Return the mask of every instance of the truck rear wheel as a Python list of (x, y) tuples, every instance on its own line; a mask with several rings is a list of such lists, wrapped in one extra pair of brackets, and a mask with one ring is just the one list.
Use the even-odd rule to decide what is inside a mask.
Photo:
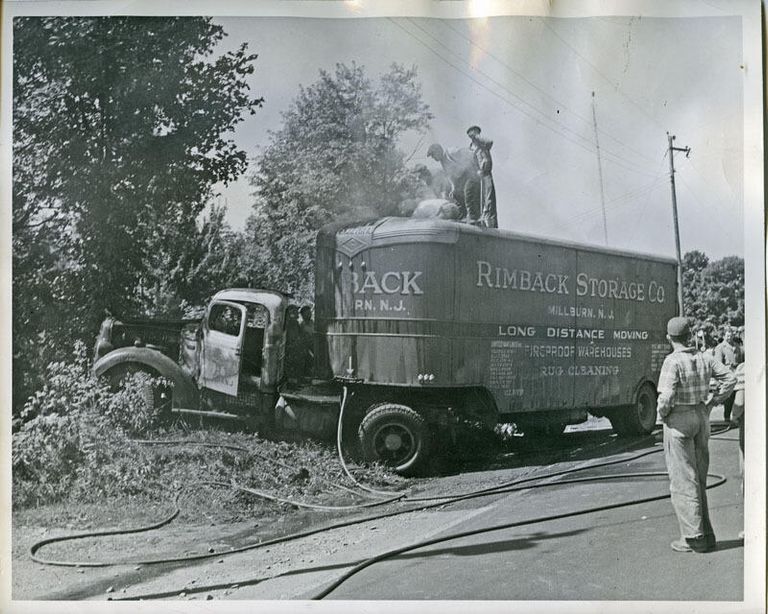
[(424, 419), (419, 413), (404, 405), (385, 403), (371, 408), (361, 422), (358, 431), (365, 461), (379, 462), (404, 475), (412, 474), (422, 465), (428, 454), (428, 437), (427, 426)]
[(652, 432), (656, 424), (656, 390), (650, 383), (644, 383), (637, 392), (634, 404), (621, 410), (615, 411), (609, 416), (614, 431), (620, 435), (646, 435)]

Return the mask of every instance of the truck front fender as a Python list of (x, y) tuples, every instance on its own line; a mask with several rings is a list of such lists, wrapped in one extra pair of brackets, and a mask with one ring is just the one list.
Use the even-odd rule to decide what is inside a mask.
[(93, 367), (94, 375), (101, 376), (107, 374), (110, 370), (119, 365), (130, 363), (146, 366), (151, 371), (172, 381), (174, 386), (173, 395), (173, 406), (188, 409), (196, 408), (198, 404), (198, 393), (196, 385), (189, 375), (183, 372), (179, 365), (159, 351), (143, 347), (123, 347), (110, 352), (97, 361)]

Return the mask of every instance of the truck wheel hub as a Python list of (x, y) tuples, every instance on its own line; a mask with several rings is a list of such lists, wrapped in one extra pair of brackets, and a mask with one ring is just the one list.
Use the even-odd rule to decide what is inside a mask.
[(402, 447), (403, 443), (402, 439), (400, 435), (395, 433), (390, 433), (385, 436), (384, 444), (387, 450), (392, 451), (398, 450)]

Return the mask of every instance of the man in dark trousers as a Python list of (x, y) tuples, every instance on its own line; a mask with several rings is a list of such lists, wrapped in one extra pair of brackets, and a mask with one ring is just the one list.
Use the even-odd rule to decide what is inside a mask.
[(466, 217), (466, 221), (473, 224), (480, 224), (480, 177), (478, 173), (479, 169), (473, 152), (467, 148), (446, 152), (440, 144), (432, 144), (428, 149), (427, 156), (441, 163), (443, 169), (453, 185), (451, 196), (459, 205), (461, 218)]
[[(665, 456), (670, 482), (671, 500), (678, 520), (681, 538), (671, 543), (671, 549), (680, 552), (707, 552), (715, 549), (716, 540), (709, 516), (706, 487), (709, 459), (708, 443), (710, 432), (709, 415), (711, 407), (732, 393), (736, 380), (731, 371), (708, 354), (697, 351), (690, 343), (690, 328), (686, 318), (676, 317), (669, 320), (667, 327), (667, 338), (673, 350), (664, 360), (659, 378), (657, 410), (663, 424), (663, 440)], [(713, 376), (717, 383), (716, 394), (709, 393), (709, 382)]]
[(492, 159), (490, 151), (494, 141), (480, 137), (481, 129), (477, 126), (472, 126), (466, 131), (471, 141), (470, 149), (474, 154), (479, 169), (478, 174), (481, 184), (481, 221), (484, 226), (490, 228), (498, 228), (495, 187), (492, 176)]
[[(741, 346), (737, 344), (734, 338), (734, 330), (729, 326), (724, 329), (723, 334), (723, 340), (715, 349), (714, 358), (734, 372), (739, 364), (744, 362), (744, 355)], [(724, 401), (724, 422), (731, 422), (731, 415), (735, 392)]]

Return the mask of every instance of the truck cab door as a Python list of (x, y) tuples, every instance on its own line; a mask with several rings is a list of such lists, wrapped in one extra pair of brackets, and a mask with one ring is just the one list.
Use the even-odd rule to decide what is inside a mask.
[(202, 345), (199, 383), (203, 387), (237, 397), (242, 355), (242, 351), (246, 318), (246, 308), (238, 303), (223, 301), (213, 301), (210, 306), (202, 327)]

